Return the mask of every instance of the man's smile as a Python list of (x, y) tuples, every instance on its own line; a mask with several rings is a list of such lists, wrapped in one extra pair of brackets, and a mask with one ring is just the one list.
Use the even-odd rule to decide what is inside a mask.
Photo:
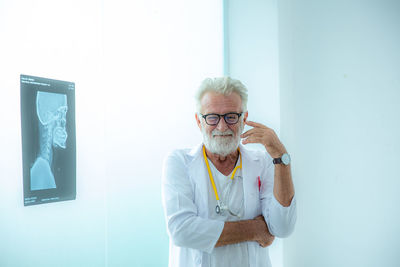
[(230, 134), (226, 134), (228, 135), (213, 135), (213, 137), (231, 137), (234, 135)]

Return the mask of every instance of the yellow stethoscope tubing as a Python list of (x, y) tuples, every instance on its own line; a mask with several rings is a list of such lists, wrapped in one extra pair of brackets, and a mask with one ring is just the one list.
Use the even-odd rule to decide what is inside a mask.
[[(219, 203), (219, 197), (211, 171), (207, 158), (205, 150), (205, 146), (203, 146), (203, 154), (204, 158), (207, 168), (210, 180), (214, 191), (217, 202)], [(238, 168), (242, 168), (242, 159), (240, 150), (238, 147), (238, 151), (240, 156), (240, 165), (235, 167), (232, 173), (232, 175), (230, 179), (233, 180), (234, 178), (234, 176)]]

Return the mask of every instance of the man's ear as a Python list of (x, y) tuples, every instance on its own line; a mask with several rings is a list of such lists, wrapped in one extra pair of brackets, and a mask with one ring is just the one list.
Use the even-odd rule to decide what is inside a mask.
[(248, 116), (248, 112), (247, 110), (244, 114), (244, 123), (246, 123)]
[(200, 120), (198, 116), (198, 113), (195, 113), (196, 122), (201, 132), (202, 127), (201, 129), (201, 124)]

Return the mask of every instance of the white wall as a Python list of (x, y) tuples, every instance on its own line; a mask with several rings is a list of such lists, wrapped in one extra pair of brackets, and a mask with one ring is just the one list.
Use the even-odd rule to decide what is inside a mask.
[(284, 266), (309, 267), (318, 266), (399, 266), (400, 232), (400, 216), (398, 205), (400, 201), (400, 177), (398, 168), (400, 144), (399, 106), (400, 92), (400, 46), (400, 1), (297, 1), (285, 0), (279, 2), (281, 113), (281, 134), (291, 148), (293, 168), (298, 205), (298, 220), (295, 232), (284, 244)]
[(171, 149), (190, 147), (201, 142), (201, 135), (195, 122), (194, 92), (205, 77), (221, 76), (223, 68), (222, 40), (222, 2), (213, 0), (197, 2), (193, 1), (144, 1), (107, 1), (105, 7), (105, 55), (107, 63), (106, 69), (108, 84), (106, 129), (107, 141), (107, 158), (108, 252), (109, 266), (168, 266), (168, 238), (161, 203), (161, 171), (163, 159)]
[(225, 61), (229, 63), (226, 69), (226, 74), (240, 80), (248, 87), (249, 93), (249, 101), (248, 106), (250, 119), (263, 123), (279, 132), (280, 111), (279, 106), (279, 65), (277, 1), (260, 1), (254, 0), (250, 1), (230, 0), (226, 0), (226, 7), (227, 24), (225, 33), (227, 41), (226, 49), (228, 50)]
[[(101, 6), (98, 1), (0, 1), (0, 93), (0, 138), (0, 252), (0, 266), (105, 266), (105, 208), (104, 197), (105, 193), (104, 126), (104, 105), (101, 82)], [(28, 207), (23, 207), (22, 172), (22, 161), (19, 77), (20, 73), (76, 82), (77, 194), (77, 200)]]
[[(163, 157), (172, 149), (193, 146), (202, 140), (195, 122), (193, 94), (201, 80), (208, 76), (221, 76), (223, 68), (222, 2), (213, 0), (195, 3), (181, 0), (169, 1), (45, 1), (0, 1), (0, 88), (2, 94), (0, 98), (0, 151), (0, 266), (10, 267), (33, 266), (168, 266), (168, 239), (161, 204), (160, 178)], [(23, 207), (19, 77), (20, 73), (76, 82), (77, 193), (76, 200), (29, 207)]]
[[(278, 25), (278, 8), (276, 0), (266, 1), (257, 1), (225, 0), (225, 73), (234, 78), (241, 80), (247, 87), (249, 91), (249, 100), (248, 105), (249, 115), (249, 119), (261, 123), (273, 129), (279, 134), (280, 130), (279, 70)], [(273, 244), (270, 248), (270, 253), (271, 261), (274, 267), (278, 267), (282, 266), (283, 254), (281, 239), (276, 238)], [(247, 145), (254, 149), (258, 149), (265, 150), (262, 145)], [(285, 140), (281, 141), (286, 145)], [(291, 147), (286, 147), (289, 151)], [(246, 126), (245, 130), (250, 129)]]

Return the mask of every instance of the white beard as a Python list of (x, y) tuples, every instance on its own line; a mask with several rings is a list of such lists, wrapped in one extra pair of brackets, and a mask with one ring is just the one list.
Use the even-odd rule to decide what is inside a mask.
[[(232, 130), (228, 129), (224, 132), (218, 131), (220, 130), (215, 129), (211, 132), (211, 136), (205, 132), (205, 124), (206, 123), (202, 122), (202, 128), (203, 142), (205, 146), (211, 153), (220, 155), (224, 157), (236, 151), (239, 145), (240, 141), (240, 135), (244, 128), (243, 122), (241, 119), (239, 122), (239, 129), (236, 135)], [(218, 137), (218, 135), (232, 135), (228, 137)]]

